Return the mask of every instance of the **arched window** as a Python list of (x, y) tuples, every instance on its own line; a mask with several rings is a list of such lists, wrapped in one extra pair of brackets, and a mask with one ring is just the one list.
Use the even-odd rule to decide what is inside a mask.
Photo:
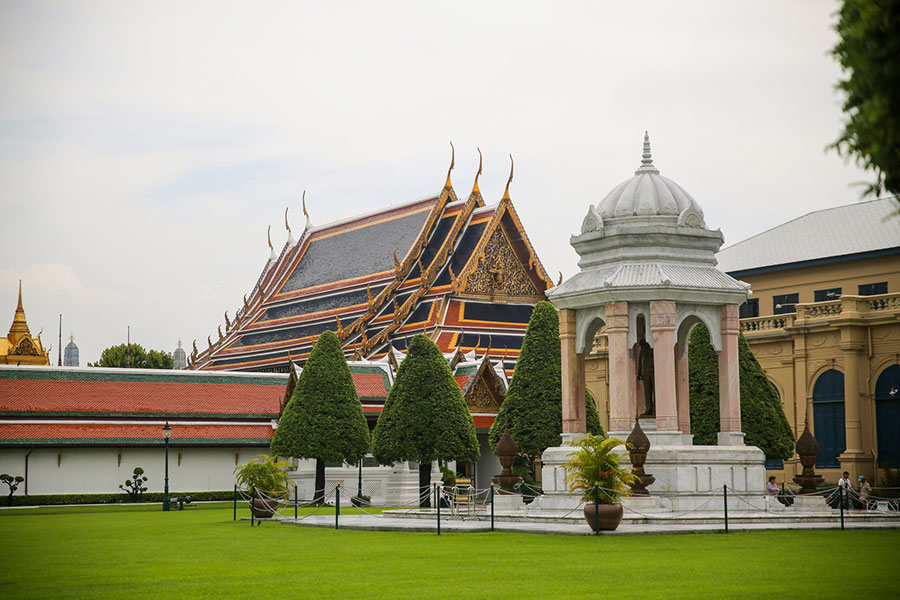
[(875, 392), (876, 416), (876, 428), (879, 463), (883, 466), (900, 467), (900, 366), (894, 365), (884, 370), (876, 381)]
[(844, 401), (844, 374), (835, 370), (828, 370), (817, 379), (813, 389), (813, 401), (814, 435), (820, 447), (816, 462), (816, 467), (823, 468), (840, 467), (838, 456), (846, 449), (845, 434)]

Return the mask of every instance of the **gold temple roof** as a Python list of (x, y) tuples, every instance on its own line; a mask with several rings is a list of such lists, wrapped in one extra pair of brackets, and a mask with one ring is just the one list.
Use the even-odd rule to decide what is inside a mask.
[(22, 299), (22, 285), (19, 281), (18, 301), (12, 323), (7, 336), (0, 338), (0, 364), (49, 365), (49, 352), (44, 350), (39, 336), (32, 336), (28, 327)]

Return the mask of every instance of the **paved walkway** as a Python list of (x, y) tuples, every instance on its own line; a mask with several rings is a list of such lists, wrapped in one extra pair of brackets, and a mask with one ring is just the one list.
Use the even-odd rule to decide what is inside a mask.
[[(721, 513), (696, 513), (689, 518), (666, 518), (664, 513), (649, 519), (637, 516), (626, 518), (615, 532), (601, 532), (602, 535), (625, 535), (711, 533), (724, 532), (724, 523)], [(785, 515), (760, 512), (729, 514), (728, 531), (750, 531), (812, 529), (840, 529), (840, 516), (828, 513), (800, 515)], [(362, 530), (436, 532), (437, 522), (433, 511), (411, 511), (404, 515), (389, 512), (379, 515), (340, 515), (339, 528)], [(552, 519), (523, 519), (519, 514), (495, 515), (494, 531), (570, 535), (594, 535), (592, 531), (580, 515), (564, 519), (558, 516)], [(875, 513), (853, 513), (845, 515), (845, 529), (900, 529), (900, 514), (890, 515)], [(441, 532), (491, 532), (490, 516), (460, 518), (441, 514)], [(295, 520), (291, 516), (279, 520), (286, 525), (335, 528), (335, 515), (311, 515)]]

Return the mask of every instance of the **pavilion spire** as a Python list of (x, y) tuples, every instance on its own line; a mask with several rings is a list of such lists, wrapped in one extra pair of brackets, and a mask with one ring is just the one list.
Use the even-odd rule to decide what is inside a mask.
[(652, 159), (650, 143), (648, 132), (645, 131), (642, 156), (641, 165), (635, 172), (635, 176), (644, 173), (653, 173), (658, 174), (659, 170), (654, 165)]

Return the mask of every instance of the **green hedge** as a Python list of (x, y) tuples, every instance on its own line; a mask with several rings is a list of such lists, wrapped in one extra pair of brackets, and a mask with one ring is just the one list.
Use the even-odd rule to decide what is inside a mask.
[[(86, 494), (54, 494), (32, 495), (14, 495), (12, 505), (17, 506), (57, 505), (80, 504), (96, 504), (131, 503), (128, 494), (120, 493)], [(232, 500), (234, 495), (233, 489), (226, 491), (178, 492), (170, 492), (170, 499), (182, 496), (191, 496), (192, 501), (225, 501)], [(141, 502), (163, 502), (164, 493), (160, 492), (149, 492), (142, 495)], [(0, 505), (8, 505), (7, 501), (0, 501)]]

